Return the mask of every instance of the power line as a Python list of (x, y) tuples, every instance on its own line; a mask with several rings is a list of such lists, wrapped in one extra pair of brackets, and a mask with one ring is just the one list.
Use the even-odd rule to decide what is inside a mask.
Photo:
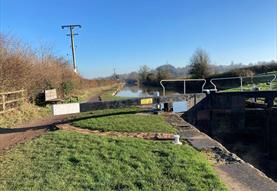
[(71, 29), (70, 30), (70, 34), (68, 34), (66, 35), (71, 37), (71, 42), (72, 56), (73, 64), (74, 72), (77, 73), (76, 62), (75, 51), (74, 40), (74, 36), (79, 34), (75, 33), (74, 32), (74, 28), (77, 27), (81, 28), (81, 25), (65, 25), (60, 27), (62, 27), (62, 29), (67, 28)]

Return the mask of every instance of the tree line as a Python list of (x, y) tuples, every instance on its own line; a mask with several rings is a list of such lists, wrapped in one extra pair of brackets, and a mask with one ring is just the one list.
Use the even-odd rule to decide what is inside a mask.
[(169, 64), (161, 66), (151, 70), (147, 65), (141, 66), (138, 72), (133, 72), (128, 75), (124, 76), (126, 81), (132, 83), (136, 82), (141, 85), (150, 86), (160, 86), (160, 80), (164, 79), (177, 78), (207, 79), (217, 77), (225, 77), (248, 76), (252, 76), (258, 74), (274, 71), (277, 71), (277, 63), (273, 61), (269, 62), (259, 62), (255, 64), (244, 65), (240, 63), (238, 64), (231, 63), (230, 65), (225, 66), (212, 64), (210, 57), (206, 51), (202, 49), (197, 49), (191, 57), (189, 63), (186, 67), (180, 68), (176, 68)]

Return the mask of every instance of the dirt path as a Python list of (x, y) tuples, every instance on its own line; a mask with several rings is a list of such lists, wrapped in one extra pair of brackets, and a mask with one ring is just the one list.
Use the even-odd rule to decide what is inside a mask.
[(94, 134), (102, 136), (122, 137), (130, 137), (146, 139), (151, 140), (173, 140), (173, 134), (167, 133), (160, 133), (142, 132), (122, 132), (110, 131), (104, 132), (96, 130), (92, 130), (79, 128), (66, 123), (62, 124), (60, 124), (56, 125), (57, 128), (61, 130), (76, 132), (83, 134)]
[(22, 143), (26, 141), (42, 135), (46, 133), (55, 126), (54, 125), (54, 124), (62, 121), (65, 119), (65, 116), (52, 116), (42, 119), (36, 120), (27, 124), (18, 126), (19, 127), (13, 128), (0, 128), (0, 153), (11, 148), (17, 144)]
[(101, 93), (99, 93), (90, 97), (88, 100), (88, 102), (94, 102), (99, 101), (99, 98), (97, 98), (103, 94), (103, 92)]

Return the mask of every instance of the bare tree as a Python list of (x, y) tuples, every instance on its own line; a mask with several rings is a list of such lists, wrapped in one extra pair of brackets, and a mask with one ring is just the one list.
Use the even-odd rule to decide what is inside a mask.
[(147, 80), (147, 77), (150, 71), (150, 68), (146, 65), (142, 65), (144, 66), (141, 66), (138, 72), (139, 76), (139, 83), (142, 84)]
[(205, 78), (209, 76), (210, 74), (210, 59), (208, 54), (202, 49), (197, 49), (193, 55), (190, 61), (190, 69), (189, 74), (190, 74), (192, 78)]
[(161, 69), (157, 71), (157, 79), (159, 83), (160, 81), (161, 80), (166, 79), (170, 79), (172, 76), (171, 72), (167, 69)]

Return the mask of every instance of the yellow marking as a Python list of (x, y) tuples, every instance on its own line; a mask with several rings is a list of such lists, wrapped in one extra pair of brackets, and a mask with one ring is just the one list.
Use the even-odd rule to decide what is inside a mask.
[(140, 102), (141, 105), (144, 105), (153, 104), (153, 99), (151, 98), (144, 98), (146, 99), (141, 99)]

